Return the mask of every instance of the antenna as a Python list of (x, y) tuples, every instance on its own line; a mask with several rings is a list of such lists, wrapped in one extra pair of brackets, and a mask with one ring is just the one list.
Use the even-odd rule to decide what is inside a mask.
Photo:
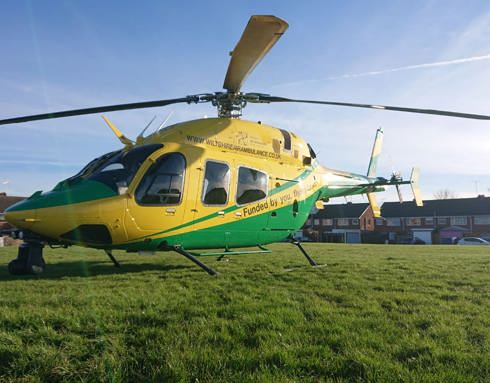
[(155, 131), (154, 133), (156, 133), (160, 131), (168, 121), (173, 114), (175, 112), (171, 111), (170, 112), (163, 122), (160, 125)]
[(156, 118), (156, 114), (137, 137), (136, 142), (137, 140), (137, 144), (138, 143), (142, 142), (143, 138), (143, 135), (145, 131), (149, 128)]

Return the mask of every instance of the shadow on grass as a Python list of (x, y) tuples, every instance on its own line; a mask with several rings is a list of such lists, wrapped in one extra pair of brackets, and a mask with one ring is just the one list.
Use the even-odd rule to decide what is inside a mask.
[[(115, 267), (111, 262), (91, 261), (93, 262), (83, 261), (75, 261), (71, 262), (59, 262), (51, 264), (47, 264), (44, 273), (37, 275), (25, 275), (17, 276), (8, 274), (7, 265), (0, 265), (0, 283), (5, 281), (26, 280), (40, 279), (45, 280), (53, 279), (54, 280), (70, 277), (92, 277), (102, 275), (108, 275), (138, 273), (153, 271), (165, 273), (166, 272), (175, 270), (196, 269), (194, 265), (167, 265), (147, 263), (136, 264), (132, 263), (127, 264), (121, 263), (121, 268)], [(201, 269), (197, 268), (198, 272)]]

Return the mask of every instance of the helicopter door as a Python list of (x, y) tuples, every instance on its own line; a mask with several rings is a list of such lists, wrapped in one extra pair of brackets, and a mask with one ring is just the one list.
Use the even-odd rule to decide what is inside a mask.
[(195, 197), (194, 201), (193, 230), (192, 238), (188, 238), (186, 245), (199, 248), (220, 248), (226, 246), (227, 230), (227, 225), (233, 214), (226, 209), (233, 203), (230, 197), (230, 187), (232, 171), (230, 165), (225, 161), (209, 159), (199, 161), (199, 175), (192, 182), (196, 182), (194, 189)]
[(250, 167), (237, 165), (237, 171), (236, 190), (235, 201), (237, 208), (234, 212), (234, 224), (230, 225), (230, 229), (228, 234), (230, 246), (250, 246), (259, 244), (261, 240), (259, 235), (266, 229), (267, 223), (267, 210), (269, 206), (267, 198), (268, 194), (268, 175), (264, 172)]
[(170, 236), (173, 229), (182, 223), (184, 214), (183, 192), (186, 180), (186, 159), (183, 154), (175, 152), (173, 153), (167, 153), (158, 158), (145, 173), (135, 191), (134, 197), (128, 200), (128, 217), (141, 235), (150, 235), (168, 232)]

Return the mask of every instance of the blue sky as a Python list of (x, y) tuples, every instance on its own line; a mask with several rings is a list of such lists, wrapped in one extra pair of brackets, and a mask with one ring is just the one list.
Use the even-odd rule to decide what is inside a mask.
[[(490, 3), (486, 1), (233, 1), (145, 1), (6, 1), (2, 2), (0, 18), (0, 118), (101, 105), (180, 97), (189, 94), (221, 90), (229, 56), (250, 16), (254, 14), (274, 14), (288, 21), (291, 27), (249, 78), (243, 90), (291, 97), (443, 109), (490, 114)], [(315, 106), (299, 105), (251, 105), (244, 110), (244, 118), (263, 122), (295, 132), (313, 143), (323, 165), (365, 174), (375, 130), (380, 126), (385, 130), (385, 143), (378, 175), (389, 176), (394, 168), (408, 177), (412, 164), (421, 167), (423, 198), (432, 198), (434, 191), (449, 188), (459, 196), (474, 196), (478, 192), (490, 195), (490, 123), (486, 122), (400, 113)], [(0, 189), (11, 194), (28, 195), (37, 190), (49, 190), (59, 180), (73, 174), (92, 158), (116, 148), (120, 145), (100, 117), (95, 115), (1, 126), (0, 153)], [(159, 122), (172, 113), (169, 124), (217, 114), (211, 105), (178, 105), (165, 108), (109, 113), (108, 117), (128, 136), (134, 138), (156, 114)], [(389, 192), (381, 200), (395, 200), (395, 193)], [(404, 197), (411, 198), (407, 189)]]

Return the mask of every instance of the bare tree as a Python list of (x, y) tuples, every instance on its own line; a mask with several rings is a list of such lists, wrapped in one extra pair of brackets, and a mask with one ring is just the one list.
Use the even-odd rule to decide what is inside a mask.
[(442, 189), (437, 191), (433, 194), (433, 195), (435, 199), (440, 199), (438, 200), (447, 199), (451, 199), (456, 198), (458, 197), (456, 193), (454, 191), (447, 189)]

